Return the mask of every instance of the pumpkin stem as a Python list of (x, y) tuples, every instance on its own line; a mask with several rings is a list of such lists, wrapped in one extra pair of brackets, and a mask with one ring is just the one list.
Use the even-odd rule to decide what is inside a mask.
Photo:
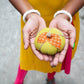
[(51, 37), (51, 33), (49, 32), (45, 35), (49, 38)]
[(51, 30), (51, 28), (49, 28), (49, 32), (45, 35), (49, 38), (52, 36), (50, 32)]

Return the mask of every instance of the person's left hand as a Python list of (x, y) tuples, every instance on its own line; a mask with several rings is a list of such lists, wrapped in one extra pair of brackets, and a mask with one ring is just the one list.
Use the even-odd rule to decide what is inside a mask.
[(63, 33), (65, 37), (65, 46), (63, 50), (61, 52), (56, 54), (53, 59), (50, 63), (51, 66), (56, 66), (59, 64), (57, 63), (62, 63), (65, 57), (68, 47), (69, 43), (72, 48), (73, 48), (74, 43), (76, 38), (76, 31), (74, 27), (65, 17), (65, 16), (62, 15), (64, 14), (60, 14), (56, 16), (50, 23), (49, 28), (56, 28), (63, 32)]

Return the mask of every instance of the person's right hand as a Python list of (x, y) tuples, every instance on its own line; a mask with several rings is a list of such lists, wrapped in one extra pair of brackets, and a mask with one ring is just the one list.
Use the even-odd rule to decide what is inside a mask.
[(23, 35), (24, 47), (26, 50), (29, 46), (30, 43), (33, 53), (41, 60), (48, 61), (52, 60), (51, 59), (51, 56), (48, 56), (41, 53), (37, 50), (36, 49), (34, 45), (34, 40), (38, 32), (44, 28), (46, 28), (46, 25), (44, 19), (38, 15), (34, 13), (31, 13), (28, 17), (28, 19), (23, 29)]

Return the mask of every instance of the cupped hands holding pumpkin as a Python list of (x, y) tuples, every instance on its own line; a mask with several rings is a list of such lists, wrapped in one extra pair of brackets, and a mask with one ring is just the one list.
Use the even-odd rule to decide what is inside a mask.
[(69, 22), (67, 17), (64, 16), (66, 15), (61, 14), (56, 16), (50, 23), (49, 28), (56, 28), (63, 32), (63, 33), (65, 37), (65, 45), (64, 49), (60, 52), (55, 54), (54, 58), (50, 55), (43, 54), (36, 49), (34, 43), (35, 38), (38, 32), (43, 29), (47, 27), (46, 26), (44, 19), (38, 15), (33, 13), (32, 13), (28, 16), (28, 20), (25, 25), (23, 29), (23, 33), (24, 47), (26, 50), (29, 46), (30, 43), (33, 52), (37, 57), (38, 59), (46, 61), (50, 61), (50, 65), (53, 66), (57, 66), (59, 62), (62, 63), (65, 57), (68, 47), (69, 43), (71, 47), (73, 47), (76, 37), (76, 32), (74, 26)]

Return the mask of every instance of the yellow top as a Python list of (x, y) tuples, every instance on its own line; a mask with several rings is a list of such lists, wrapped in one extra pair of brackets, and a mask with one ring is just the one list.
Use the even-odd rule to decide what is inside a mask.
[[(53, 71), (60, 72), (61, 70), (61, 68), (62, 64), (58, 64), (56, 67), (52, 68), (51, 69), (50, 62), (42, 61), (39, 60), (33, 53), (30, 46), (29, 47), (26, 51), (24, 48), (23, 37), (22, 30), (25, 24), (24, 23), (22, 19), (22, 15), (21, 17), (21, 43), (20, 58), (20, 63), (21, 69), (28, 70), (35, 70), (40, 71), (46, 73), (52, 73)], [(48, 26), (50, 22), (53, 18), (54, 13), (57, 11), (62, 9), (65, 4), (66, 4), (68, 0), (28, 0), (31, 5), (37, 10), (39, 10), (39, 13), (40, 11), (42, 17), (45, 19), (47, 26)], [(79, 13), (76, 13), (73, 17), (73, 23), (76, 29), (76, 38), (75, 47), (73, 51), (72, 49), (72, 59), (74, 56), (75, 52), (77, 48), (79, 37), (80, 26), (79, 19)]]

